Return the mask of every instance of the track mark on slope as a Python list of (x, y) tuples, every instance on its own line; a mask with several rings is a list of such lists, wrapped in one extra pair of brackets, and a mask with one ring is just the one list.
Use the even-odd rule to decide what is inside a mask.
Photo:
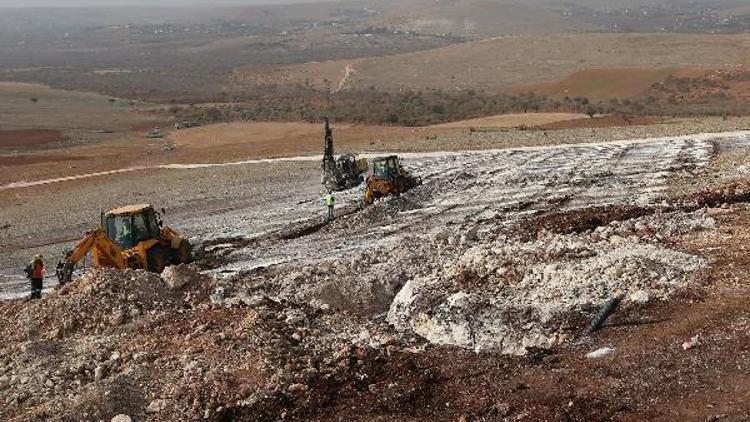
[(351, 64), (347, 64), (345, 68), (345, 74), (339, 82), (336, 88), (332, 89), (331, 93), (336, 93), (343, 90), (353, 74), (355, 73), (355, 67)]

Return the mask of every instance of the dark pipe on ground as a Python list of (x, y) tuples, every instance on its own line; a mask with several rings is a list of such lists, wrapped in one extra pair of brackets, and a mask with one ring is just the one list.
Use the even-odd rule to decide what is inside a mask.
[(601, 327), (608, 318), (617, 308), (623, 299), (624, 298), (624, 294), (619, 294), (609, 299), (592, 320), (584, 331), (584, 335), (589, 335), (601, 328)]

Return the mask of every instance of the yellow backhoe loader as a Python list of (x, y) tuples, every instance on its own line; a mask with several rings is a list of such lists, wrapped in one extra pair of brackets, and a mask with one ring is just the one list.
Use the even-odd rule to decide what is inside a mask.
[(159, 273), (167, 266), (173, 264), (186, 263), (191, 260), (191, 245), (171, 228), (163, 226), (160, 216), (151, 205), (144, 204), (117, 208), (101, 214), (101, 227), (88, 231), (82, 240), (70, 251), (66, 253), (64, 259), (57, 264), (56, 272), (61, 285), (71, 281), (74, 267), (90, 252), (94, 267), (124, 268), (142, 269)]
[(390, 195), (398, 196), (403, 193), (421, 184), (421, 180), (413, 176), (401, 166), (398, 156), (393, 155), (385, 157), (378, 157), (373, 160), (373, 173), (367, 178), (365, 191), (363, 200), (366, 205), (370, 205), (376, 199)]

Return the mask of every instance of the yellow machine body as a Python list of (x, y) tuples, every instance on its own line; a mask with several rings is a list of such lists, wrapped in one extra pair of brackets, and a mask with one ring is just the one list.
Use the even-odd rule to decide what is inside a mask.
[(413, 188), (421, 183), (419, 179), (414, 177), (407, 171), (402, 168), (399, 158), (396, 156), (390, 156), (386, 157), (380, 157), (373, 160), (373, 173), (367, 178), (363, 202), (368, 205), (373, 203), (376, 199), (391, 195), (397, 196)]
[(170, 227), (162, 227), (159, 215), (150, 204), (133, 205), (112, 210), (102, 214), (102, 227), (96, 228), (87, 232), (82, 240), (70, 251), (66, 253), (64, 258), (58, 265), (58, 277), (62, 283), (70, 281), (74, 267), (90, 253), (94, 267), (145, 269), (154, 272), (161, 272), (167, 265), (190, 262), (191, 258), (190, 243)]

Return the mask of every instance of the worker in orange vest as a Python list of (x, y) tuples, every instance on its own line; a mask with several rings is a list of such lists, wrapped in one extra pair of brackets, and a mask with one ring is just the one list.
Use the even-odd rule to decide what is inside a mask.
[(34, 258), (27, 266), (25, 270), (31, 284), (31, 299), (41, 299), (41, 293), (43, 288), (44, 266), (42, 256), (38, 254)]

